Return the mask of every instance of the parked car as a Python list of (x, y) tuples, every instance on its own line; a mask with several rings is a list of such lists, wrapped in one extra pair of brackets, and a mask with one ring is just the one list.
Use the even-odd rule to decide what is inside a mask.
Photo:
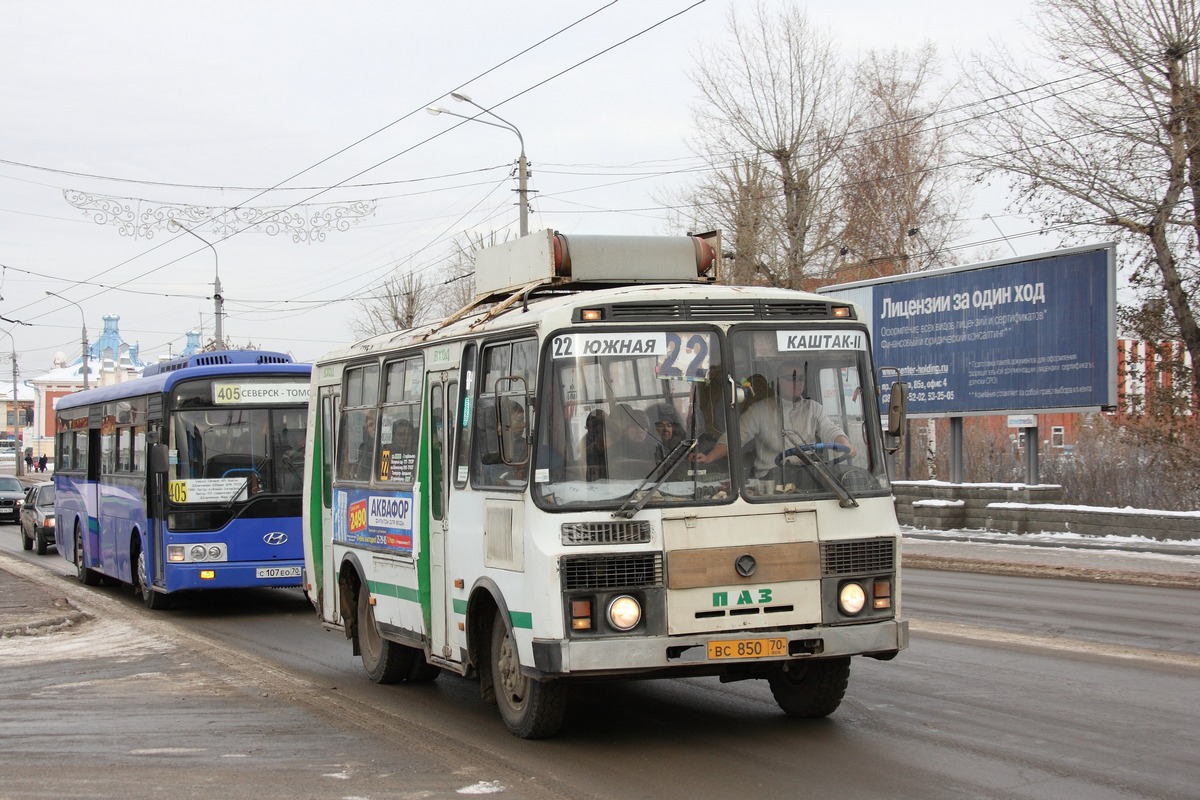
[(25, 488), (16, 477), (8, 476), (0, 476), (0, 522), (20, 523), (20, 512), (25, 495)]
[(55, 489), (54, 484), (47, 482), (30, 487), (21, 508), (20, 517), (22, 544), (25, 550), (33, 549), (36, 544), (37, 555), (44, 555), (49, 547), (55, 546), (55, 511), (54, 507)]

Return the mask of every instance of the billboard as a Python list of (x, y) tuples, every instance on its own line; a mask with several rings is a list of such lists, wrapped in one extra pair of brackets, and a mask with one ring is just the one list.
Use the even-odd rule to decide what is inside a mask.
[(1057, 251), (1039, 255), (821, 288), (820, 293), (861, 304), (868, 317), (876, 366), (898, 368), (909, 386), (908, 409), (910, 416), (950, 416), (1005, 413), (1092, 410), (1116, 404), (1115, 245), (1108, 244)]

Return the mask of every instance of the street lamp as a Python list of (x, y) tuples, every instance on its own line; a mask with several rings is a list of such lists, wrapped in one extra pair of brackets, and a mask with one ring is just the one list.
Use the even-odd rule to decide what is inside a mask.
[(176, 219), (172, 218), (168, 223), (169, 227), (174, 226), (190, 234), (208, 246), (214, 252), (214, 294), (215, 316), (215, 344), (217, 349), (223, 349), (223, 327), (222, 323), (223, 311), (223, 302), (222, 289), (219, 277), (219, 261), (217, 252), (212, 243), (202, 237), (194, 231), (186, 227)]
[(81, 305), (78, 303), (52, 291), (46, 290), (47, 295), (54, 296), (71, 304), (76, 306), (80, 311), (81, 315), (82, 342), (83, 372), (83, 390), (89, 389), (88, 379), (89, 365), (89, 352), (88, 337), (86, 327), (85, 315)]
[(528, 217), (527, 162), (522, 134), (516, 126), (488, 109), (475, 102), (467, 95), (457, 92), (452, 92), (450, 96), (457, 101), (465, 102), (479, 109), (481, 113), (490, 115), (503, 124), (499, 124), (482, 119), (477, 116), (466, 116), (438, 106), (427, 107), (427, 112), (435, 115), (444, 114), (509, 130), (517, 136), (520, 144), (520, 151), (518, 163), (518, 190), (520, 207), (520, 235), (525, 236), (528, 232)]

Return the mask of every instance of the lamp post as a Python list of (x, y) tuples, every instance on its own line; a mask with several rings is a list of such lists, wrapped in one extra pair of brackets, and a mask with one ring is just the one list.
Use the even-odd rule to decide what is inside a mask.
[(23, 474), (22, 468), (23, 464), (23, 449), (24, 445), (17, 433), (20, 427), (20, 411), (17, 393), (17, 381), (18, 373), (15, 346), (15, 337), (8, 331), (0, 330), (0, 333), (7, 335), (12, 343), (12, 403), (14, 426), (14, 441), (21, 446), (16, 448), (15, 475), (19, 476)]
[(83, 390), (89, 389), (88, 377), (89, 367), (89, 349), (85, 315), (81, 305), (78, 303), (52, 291), (46, 290), (47, 295), (54, 296), (77, 307), (80, 311), (81, 315), (82, 345), (82, 352), (83, 364), (82, 368), (83, 376)]
[(215, 317), (215, 341), (216, 349), (223, 349), (223, 327), (222, 323), (223, 311), (223, 302), (222, 289), (219, 277), (219, 261), (217, 252), (212, 243), (202, 237), (193, 230), (185, 226), (176, 219), (172, 218), (169, 222), (169, 226), (174, 226), (190, 234), (208, 246), (214, 252), (214, 295)]
[(518, 163), (518, 185), (520, 220), (520, 235), (525, 236), (528, 232), (528, 215), (527, 162), (522, 134), (515, 125), (474, 101), (467, 95), (453, 91), (450, 96), (457, 101), (465, 102), (479, 109), (481, 113), (487, 114), (504, 124), (499, 124), (473, 116), (463, 115), (438, 106), (431, 106), (426, 109), (431, 114), (445, 114), (512, 131), (517, 137), (520, 144), (520, 151)]

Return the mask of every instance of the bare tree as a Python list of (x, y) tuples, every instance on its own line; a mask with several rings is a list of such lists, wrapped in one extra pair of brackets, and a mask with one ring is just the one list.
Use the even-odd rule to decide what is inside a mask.
[(394, 273), (384, 280), (370, 297), (354, 300), (360, 313), (350, 322), (353, 335), (364, 338), (396, 330), (410, 328), (430, 317), (432, 292), (428, 279), (424, 276), (409, 272), (404, 274)]
[(792, 7), (771, 15), (760, 2), (745, 22), (731, 9), (729, 17), (731, 44), (707, 49), (691, 75), (704, 100), (695, 108), (699, 152), (713, 166), (714, 178), (697, 189), (694, 205), (707, 211), (698, 228), (713, 222), (730, 233), (735, 254), (734, 275), (745, 281), (751, 273), (764, 275), (770, 284), (796, 289), (827, 273), (837, 254), (840, 230), (837, 203), (838, 154), (856, 112), (856, 102), (829, 37), (813, 28), (802, 10)]
[(936, 76), (936, 50), (929, 44), (913, 52), (897, 50), (869, 53), (856, 69), (855, 84), (864, 102), (851, 142), (840, 154), (843, 176), (840, 189), (846, 222), (841, 241), (847, 266), (840, 279), (853, 280), (917, 271), (945, 263), (945, 246), (961, 234), (961, 224), (956, 221), (962, 202), (962, 191), (955, 188), (953, 171), (949, 170), (951, 129), (930, 124), (945, 103), (946, 94), (928, 98), (929, 88)]
[[(1170, 333), (1182, 340), (1194, 366), (1200, 364), (1200, 327), (1197, 323), (1197, 291), (1200, 287), (1200, 37), (1200, 0), (1041, 0), (1037, 25), (1042, 43), (1041, 63), (1029, 69), (1016, 65), (1011, 57), (981, 62), (983, 79), (976, 90), (993, 112), (979, 118), (972, 149), (987, 173), (1009, 176), (1017, 193), (1016, 206), (1040, 214), (1047, 225), (1070, 225), (1079, 239), (1098, 235), (1120, 237), (1122, 263), (1152, 312), (1156, 300), (1169, 310)], [(1189, 396), (1194, 409), (1200, 397), (1200, 373), (1193, 368)]]

